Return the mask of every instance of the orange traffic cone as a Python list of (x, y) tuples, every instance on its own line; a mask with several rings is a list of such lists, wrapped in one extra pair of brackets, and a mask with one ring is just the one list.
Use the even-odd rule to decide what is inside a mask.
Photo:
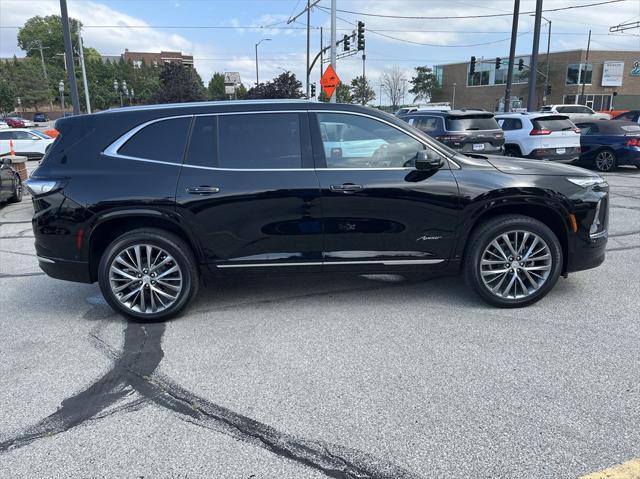
[(10, 139), (9, 144), (10, 150), (10, 154), (11, 156), (15, 156), (14, 145), (13, 146), (13, 141), (14, 140)]

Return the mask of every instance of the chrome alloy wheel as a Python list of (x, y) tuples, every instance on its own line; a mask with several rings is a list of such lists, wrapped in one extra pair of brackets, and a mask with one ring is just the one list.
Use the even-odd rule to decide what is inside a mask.
[(596, 168), (601, 171), (609, 171), (613, 168), (614, 164), (614, 155), (609, 151), (605, 150), (598, 153), (595, 160), (596, 164)]
[(183, 274), (177, 262), (167, 251), (154, 245), (141, 244), (128, 247), (116, 255), (109, 268), (109, 283), (113, 294), (126, 308), (139, 313), (156, 313), (167, 309), (177, 301), (183, 288)]
[(530, 296), (540, 289), (546, 281), (552, 269), (552, 257), (547, 243), (538, 235), (529, 231), (515, 230), (501, 234), (492, 240), (482, 253), (480, 265), (480, 271), (483, 283), (492, 294), (505, 299), (520, 299)]

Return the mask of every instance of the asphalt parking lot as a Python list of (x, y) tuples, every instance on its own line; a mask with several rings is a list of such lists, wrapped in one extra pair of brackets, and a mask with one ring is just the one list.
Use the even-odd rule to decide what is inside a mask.
[(34, 253), (30, 200), (0, 208), (0, 477), (137, 477), (311, 478), (315, 477), (428, 478), (444, 477), (575, 478), (640, 456), (640, 169), (623, 168), (606, 176), (612, 189), (609, 252), (603, 266), (562, 279), (548, 297), (528, 309), (500, 310), (485, 306), (457, 277), (423, 281), (395, 276), (356, 277), (330, 276), (237, 280), (207, 286), (184, 315), (166, 324), (143, 325), (125, 322), (106, 305), (96, 285), (80, 285), (51, 279), (40, 273)]

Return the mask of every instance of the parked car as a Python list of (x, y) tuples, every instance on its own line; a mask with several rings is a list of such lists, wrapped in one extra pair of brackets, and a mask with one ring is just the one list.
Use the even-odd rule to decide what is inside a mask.
[(9, 117), (4, 117), (3, 120), (9, 127), (14, 128), (25, 128), (25, 123), (21, 118)]
[(611, 119), (616, 120), (622, 120), (631, 121), (636, 123), (640, 123), (640, 110), (632, 110), (625, 112), (618, 115)]
[(492, 156), (473, 159), (443, 145), (409, 124), (383, 112), (355, 105), (276, 100), (272, 101), (220, 102), (143, 106), (57, 120), (60, 136), (27, 182), (33, 201), (35, 246), (40, 266), (51, 277), (89, 283), (97, 281), (106, 300), (118, 312), (144, 322), (165, 319), (181, 311), (196, 294), (201, 275), (284, 274), (317, 272), (454, 274), (463, 271), (476, 292), (490, 304), (502, 307), (525, 307), (549, 293), (560, 275), (597, 266), (604, 261), (608, 219), (608, 184), (595, 173), (577, 167)]
[(29, 159), (41, 159), (54, 141), (54, 139), (43, 133), (35, 130), (23, 129), (13, 129), (9, 130), (4, 130), (0, 131), (0, 155), (8, 154), (10, 151), (10, 140), (12, 140), (15, 154), (25, 156)]
[(519, 157), (568, 163), (578, 160), (580, 153), (580, 134), (576, 126), (564, 115), (531, 112), (529, 113), (507, 113), (496, 115), (496, 119), (504, 132), (505, 138), (505, 156)]
[(0, 158), (0, 203), (7, 202), (14, 203), (22, 201), (22, 182), (17, 172), (11, 167), (11, 161), (7, 158)]
[(589, 107), (581, 105), (569, 104), (565, 104), (563, 105), (547, 105), (542, 107), (540, 111), (547, 113), (559, 113), (568, 116), (573, 122), (595, 120), (600, 119), (607, 120), (611, 118), (610, 114), (596, 112)]
[(33, 121), (36, 123), (44, 123), (48, 121), (49, 121), (49, 119), (47, 115), (44, 113), (38, 112), (36, 113), (35, 113), (33, 117)]
[(582, 153), (580, 159), (580, 163), (587, 163), (600, 171), (614, 171), (619, 165), (632, 165), (640, 168), (640, 124), (628, 121), (613, 120), (606, 122), (584, 122), (577, 125), (580, 129)]
[(401, 119), (451, 148), (465, 154), (503, 154), (504, 134), (494, 117), (492, 113), (476, 110), (426, 111), (419, 111), (400, 116)]
[(6, 116), (10, 118), (20, 121), (24, 124), (24, 127), (30, 128), (34, 126), (33, 122), (29, 120), (24, 118), (18, 113), (12, 113)]

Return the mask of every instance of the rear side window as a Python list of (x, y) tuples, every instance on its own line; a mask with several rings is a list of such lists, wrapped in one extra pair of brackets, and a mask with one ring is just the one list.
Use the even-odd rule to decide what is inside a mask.
[(573, 123), (567, 118), (557, 118), (549, 117), (547, 118), (540, 118), (533, 120), (533, 124), (535, 129), (543, 129), (548, 130), (553, 132), (558, 131), (565, 131), (573, 129), (574, 127)]
[(265, 113), (256, 114), (221, 115), (218, 119), (218, 166), (222, 168), (247, 169), (296, 169), (302, 167), (300, 120), (298, 113)]
[(468, 115), (470, 116), (450, 117), (446, 118), (446, 129), (450, 131), (484, 130), (490, 130), (501, 129), (493, 116), (487, 115)]
[(422, 131), (427, 132), (432, 132), (438, 130), (438, 119), (434, 117), (418, 117), (413, 125)]
[(522, 123), (520, 119), (509, 118), (505, 118), (501, 126), (504, 131), (517, 130), (522, 128)]
[(136, 158), (147, 159), (172, 163), (182, 163), (185, 150), (189, 127), (191, 121), (191, 117), (186, 118), (178, 118), (158, 121), (147, 126), (138, 132), (131, 138), (118, 150), (118, 154)]

